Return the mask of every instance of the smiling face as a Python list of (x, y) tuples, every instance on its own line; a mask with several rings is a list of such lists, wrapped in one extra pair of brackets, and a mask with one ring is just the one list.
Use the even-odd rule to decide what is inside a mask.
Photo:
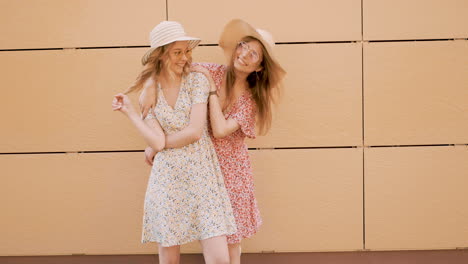
[(247, 41), (242, 41), (238, 43), (237, 47), (234, 52), (233, 57), (233, 65), (236, 70), (245, 73), (249, 74), (255, 71), (261, 70), (261, 65), (263, 58), (262, 45), (259, 41), (255, 40), (249, 40)]
[(166, 57), (165, 58), (166, 69), (171, 72), (177, 75), (181, 75), (184, 71), (184, 67), (185, 67), (190, 63), (192, 50), (189, 47), (189, 41), (177, 41), (172, 44), (169, 49)]

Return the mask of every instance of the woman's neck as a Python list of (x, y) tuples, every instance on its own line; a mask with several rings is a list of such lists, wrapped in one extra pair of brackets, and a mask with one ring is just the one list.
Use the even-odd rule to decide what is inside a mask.
[(247, 80), (248, 74), (243, 72), (240, 72), (236, 70), (234, 70), (235, 76), (234, 86), (233, 88), (237, 90), (243, 90), (247, 88)]
[(180, 83), (182, 79), (182, 74), (176, 74), (174, 73), (172, 74), (167, 71), (162, 71), (159, 78), (159, 82), (160, 82), (162, 86), (166, 86), (169, 88), (172, 86), (178, 86)]

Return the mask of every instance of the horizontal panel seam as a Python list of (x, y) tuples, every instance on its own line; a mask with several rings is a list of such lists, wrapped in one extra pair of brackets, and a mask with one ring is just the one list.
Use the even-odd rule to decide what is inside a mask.
[[(341, 44), (360, 43), (364, 42), (369, 43), (373, 43), (410, 42), (417, 42), (440, 41), (468, 41), (468, 38), (451, 38), (449, 39), (413, 39), (391, 40), (364, 40), (342, 41), (316, 41), (294, 42), (276, 42), (277, 45), (287, 45), (322, 44)], [(84, 47), (65, 47), (45, 48), (41, 48), (7, 49), (0, 49), (0, 51), (30, 51), (53, 50), (66, 50), (81, 49), (85, 50), (94, 49), (110, 49), (133, 48), (149, 48), (149, 45), (137, 45), (135, 46), (106, 46)], [(216, 44), (204, 43), (206, 44), (201, 44), (198, 46), (219, 46)]]
[[(309, 147), (269, 147), (251, 148), (247, 149), (253, 151), (258, 150), (286, 150), (317, 149), (346, 149), (369, 148), (394, 148), (417, 147), (468, 147), (468, 143), (466, 144), (437, 144), (415, 145), (381, 145), (359, 146), (331, 146)], [(144, 152), (144, 150), (97, 150), (95, 151), (61, 151), (39, 152), (8, 152), (0, 153), (0, 155), (8, 155), (35, 154), (81, 154), (104, 153), (123, 153)]]

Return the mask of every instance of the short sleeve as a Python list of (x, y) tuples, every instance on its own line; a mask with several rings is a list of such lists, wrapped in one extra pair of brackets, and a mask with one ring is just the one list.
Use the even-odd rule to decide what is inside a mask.
[(187, 87), (190, 91), (191, 103), (192, 105), (202, 103), (207, 103), (208, 99), (209, 91), (209, 82), (207, 78), (201, 73), (197, 73), (193, 72), (192, 74), (191, 72), (191, 81), (187, 84), (191, 87)]
[(230, 118), (234, 119), (240, 126), (242, 132), (249, 138), (256, 138), (255, 131), (255, 126), (256, 108), (253, 100), (251, 97), (243, 96), (239, 102), (238, 106), (235, 111), (231, 114)]

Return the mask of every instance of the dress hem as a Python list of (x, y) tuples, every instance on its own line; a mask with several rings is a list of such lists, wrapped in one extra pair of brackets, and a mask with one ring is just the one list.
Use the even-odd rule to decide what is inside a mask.
[(230, 232), (226, 233), (224, 232), (222, 233), (212, 234), (204, 236), (198, 237), (192, 237), (188, 239), (186, 239), (180, 242), (172, 244), (164, 244), (158, 241), (150, 239), (141, 241), (142, 244), (149, 243), (157, 243), (164, 247), (168, 247), (182, 245), (186, 244), (191, 242), (198, 241), (202, 240), (219, 236), (227, 236), (235, 234), (237, 232)]
[[(263, 223), (261, 222), (256, 225), (256, 229), (251, 232), (241, 234), (238, 239), (236, 237), (235, 242), (230, 242), (228, 237), (228, 244), (236, 244), (241, 243), (242, 240), (250, 238), (258, 232)], [(227, 236), (236, 235), (237, 233), (236, 231), (236, 233)]]

